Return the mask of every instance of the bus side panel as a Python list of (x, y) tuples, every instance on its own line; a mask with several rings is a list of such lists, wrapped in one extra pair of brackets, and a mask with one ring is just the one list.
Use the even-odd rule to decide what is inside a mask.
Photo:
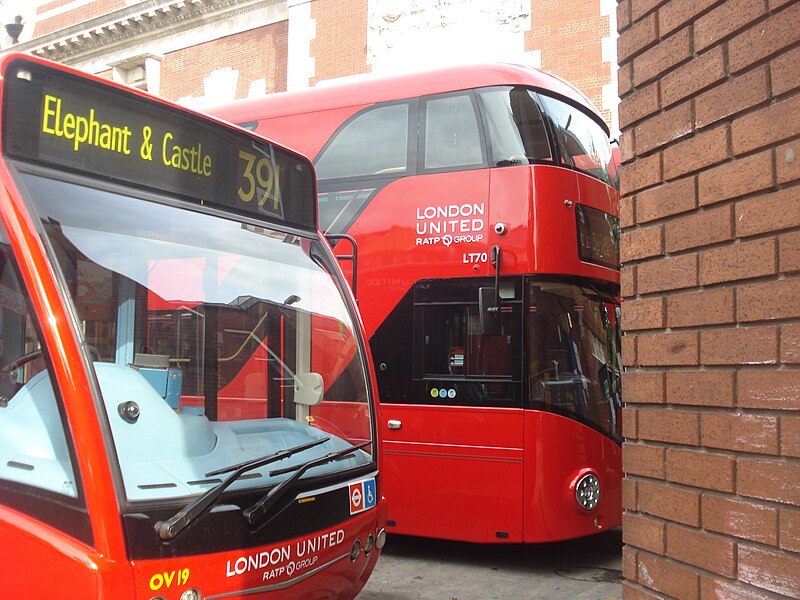
[(359, 307), (368, 337), (372, 336), (411, 286), (418, 280), (429, 278), (434, 274), (439, 278), (482, 276), (488, 274), (487, 240), (490, 227), (488, 211), (489, 178), (487, 169), (402, 178), (386, 186), (371, 202), (348, 232), (357, 239), (359, 262), (358, 289)]
[[(535, 254), (536, 223), (533, 217), (533, 192), (532, 168), (528, 166), (516, 166), (490, 170), (490, 195), (491, 201), (489, 221), (489, 246), (500, 245), (502, 252), (500, 270), (501, 274), (515, 274), (528, 273), (536, 270)], [(494, 228), (501, 223), (505, 226), (505, 232), (499, 235)], [(489, 274), (494, 274), (492, 269)]]
[[(104, 595), (101, 584), (107, 591), (116, 588), (113, 597), (122, 600), (134, 597), (120, 590), (131, 590), (130, 573), (126, 564), (114, 574), (109, 571), (108, 565), (101, 562), (98, 556), (87, 547), (58, 531), (13, 510), (0, 506), (0, 544), (11, 561), (3, 570), (3, 574), (0, 578), (0, 598), (46, 598), (56, 596), (62, 600), (112, 597)], [(57, 589), (53, 587), (54, 582), (58, 582)]]
[(389, 503), (389, 531), (393, 533), (482, 543), (521, 542), (523, 474), (522, 425), (522, 410), (419, 405), (383, 404), (381, 408), (382, 434), (384, 449), (384, 490)]
[(578, 178), (579, 194), (580, 202), (609, 214), (618, 216), (620, 212), (620, 199), (616, 190), (599, 180), (589, 176), (581, 174)]
[[(564, 167), (534, 166), (533, 239), (536, 261), (536, 271), (542, 273), (583, 274), (583, 267), (578, 258), (577, 235), (574, 206), (579, 200), (579, 192), (576, 173)], [(558, 248), (558, 252), (553, 252), (553, 248)]]
[[(547, 412), (525, 410), (524, 426), (525, 462), (528, 467), (525, 472), (524, 495), (524, 543), (536, 543), (576, 538), (616, 527), (621, 524), (621, 482), (622, 478), (621, 447), (605, 436), (573, 420)], [(600, 479), (600, 502), (593, 511), (582, 510), (575, 499), (574, 488), (578, 479), (589, 470)]]

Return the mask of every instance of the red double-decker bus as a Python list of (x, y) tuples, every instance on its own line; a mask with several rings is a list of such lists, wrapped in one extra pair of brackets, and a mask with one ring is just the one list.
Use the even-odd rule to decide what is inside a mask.
[(365, 78), (211, 108), (213, 114), (263, 133), (312, 157), (318, 174), (320, 223), (341, 258), (356, 259), (351, 280), (370, 340), (379, 385), (390, 532), (476, 542), (541, 542), (579, 537), (618, 526), (621, 520), (620, 346), (618, 312), (619, 268), (619, 197), (608, 129), (590, 101), (565, 81), (533, 69), (509, 65), (477, 65), (377, 79)]
[(71, 69), (20, 55), (5, 55), (0, 62), (0, 186), (0, 544), (7, 551), (0, 589), (2, 599), (56, 597), (67, 599), (196, 600), (226, 598), (354, 599), (372, 572), (386, 537), (374, 392), (376, 384), (354, 300), (336, 258), (318, 230), (314, 168), (306, 158), (245, 131)]

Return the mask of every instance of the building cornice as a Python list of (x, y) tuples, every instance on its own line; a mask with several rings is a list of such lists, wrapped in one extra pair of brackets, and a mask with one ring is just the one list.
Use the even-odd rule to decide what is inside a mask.
[(68, 64), (74, 64), (122, 50), (127, 46), (139, 45), (148, 40), (153, 40), (191, 29), (200, 25), (207, 25), (278, 4), (283, 4), (287, 0), (149, 0), (87, 20), (16, 45), (12, 49)]

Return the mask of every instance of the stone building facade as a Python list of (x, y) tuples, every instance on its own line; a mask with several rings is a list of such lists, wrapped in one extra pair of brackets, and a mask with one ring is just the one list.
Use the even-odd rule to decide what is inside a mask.
[(624, 452), (624, 598), (741, 599), (800, 598), (800, 2), (785, 0), (621, 0), (618, 9), (623, 174), (622, 267), (624, 346)]
[[(573, 81), (599, 107), (612, 129), (616, 130), (617, 101), (615, 0), (408, 0), (216, 0), (54, 0), (36, 3), (20, 0), (4, 0), (0, 20), (6, 25), (19, 13), (25, 23), (18, 49), (146, 88), (169, 99), (196, 105), (292, 89), (302, 89), (323, 80), (360, 74), (416, 70), (440, 64), (499, 60), (537, 66)], [(3, 49), (11, 47), (7, 37)]]

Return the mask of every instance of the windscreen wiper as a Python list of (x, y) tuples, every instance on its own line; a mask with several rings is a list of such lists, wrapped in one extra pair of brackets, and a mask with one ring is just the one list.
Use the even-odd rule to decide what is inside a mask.
[(352, 445), (347, 448), (333, 452), (294, 466), (268, 472), (271, 477), (295, 471), (292, 475), (271, 489), (252, 506), (243, 511), (243, 515), (250, 525), (257, 523), (280, 499), (284, 497), (298, 479), (310, 469), (336, 460), (341, 460), (346, 458), (355, 451), (372, 444), (371, 440), (358, 445)]
[(208, 490), (202, 495), (179, 511), (172, 517), (163, 521), (158, 521), (155, 525), (155, 530), (162, 541), (171, 541), (194, 520), (206, 511), (228, 487), (248, 471), (276, 462), (329, 441), (331, 437), (325, 437), (313, 441), (240, 463), (221, 469), (206, 473), (205, 477), (209, 477), (229, 472), (231, 473), (216, 486)]

